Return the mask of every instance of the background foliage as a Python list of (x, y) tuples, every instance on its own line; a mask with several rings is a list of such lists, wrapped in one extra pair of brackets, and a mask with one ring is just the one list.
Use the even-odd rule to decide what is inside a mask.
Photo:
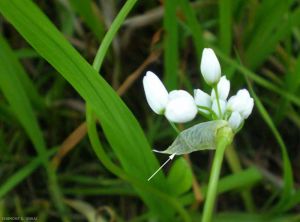
[[(167, 156), (152, 153), (152, 147), (165, 148), (173, 141), (175, 134), (165, 119), (152, 113), (145, 100), (141, 80), (146, 70), (152, 70), (163, 79), (169, 90), (182, 88), (192, 92), (193, 88), (208, 89), (200, 75), (199, 65), (202, 49), (206, 47), (213, 47), (219, 57), (223, 72), (231, 80), (233, 92), (242, 87), (249, 88), (256, 103), (254, 111), (241, 132), (236, 136), (234, 145), (227, 150), (219, 187), (219, 197), (214, 221), (300, 221), (299, 205), (300, 199), (299, 181), (300, 143), (299, 137), (300, 75), (300, 9), (298, 0), (235, 1), (231, 0), (214, 1), (208, 0), (189, 1), (184, 0), (144, 1), (42, 0), (0, 0), (0, 90), (0, 150), (0, 217), (11, 216), (37, 217), (39, 221), (150, 221), (200, 221), (211, 162), (212, 152), (195, 152), (189, 156), (179, 157), (149, 183), (147, 179)], [(204, 120), (199, 117), (190, 123), (179, 126), (183, 129)]]

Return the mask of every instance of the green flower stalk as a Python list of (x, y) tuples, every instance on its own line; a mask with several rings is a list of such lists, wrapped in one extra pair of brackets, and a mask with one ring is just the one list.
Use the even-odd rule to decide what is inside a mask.
[(214, 158), (210, 176), (208, 187), (207, 195), (204, 207), (203, 213), (202, 222), (209, 222), (211, 221), (217, 193), (218, 183), (220, 173), (223, 159), (225, 150), (231, 143), (234, 135), (232, 129), (229, 127), (225, 127), (220, 129), (217, 133), (216, 142), (216, 150)]

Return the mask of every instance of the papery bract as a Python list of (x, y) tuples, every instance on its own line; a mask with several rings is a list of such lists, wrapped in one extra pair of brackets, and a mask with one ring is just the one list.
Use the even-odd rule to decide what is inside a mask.
[(162, 151), (154, 150), (156, 152), (168, 154), (173, 154), (180, 155), (189, 153), (200, 150), (216, 149), (216, 137), (218, 130), (224, 127), (228, 127), (228, 122), (223, 120), (214, 120), (216, 121), (211, 121), (200, 123), (189, 128), (181, 132), (174, 141), (167, 149)]

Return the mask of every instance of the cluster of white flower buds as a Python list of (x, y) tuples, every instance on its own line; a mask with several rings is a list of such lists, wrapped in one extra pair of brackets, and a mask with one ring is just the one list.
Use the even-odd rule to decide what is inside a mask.
[(222, 119), (228, 121), (230, 127), (235, 131), (239, 130), (242, 127), (244, 120), (248, 118), (252, 111), (254, 104), (253, 98), (251, 98), (249, 92), (245, 89), (239, 90), (236, 95), (232, 96), (227, 100), (230, 89), (230, 82), (225, 75), (221, 77), (221, 69), (220, 64), (213, 50), (209, 48), (205, 48), (202, 53), (201, 66), (201, 72), (206, 83), (212, 87), (212, 91), (210, 95), (199, 89), (194, 89), (194, 98), (187, 92), (183, 90), (175, 90), (168, 93), (165, 87), (158, 77), (152, 72), (148, 71), (143, 80), (144, 89), (148, 103), (153, 111), (158, 114), (163, 115), (171, 122), (180, 123), (191, 121), (198, 113), (210, 119)]

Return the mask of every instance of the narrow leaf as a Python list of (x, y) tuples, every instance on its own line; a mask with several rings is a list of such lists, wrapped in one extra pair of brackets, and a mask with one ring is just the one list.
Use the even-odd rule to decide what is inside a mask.
[(78, 12), (81, 17), (85, 22), (90, 29), (91, 29), (98, 39), (100, 41), (101, 41), (103, 37), (105, 32), (104, 28), (105, 28), (104, 22), (96, 15), (94, 10), (92, 8), (97, 6), (92, 4), (95, 4), (90, 0), (70, 0), (71, 5), (73, 9)]
[(257, 96), (248, 80), (246, 79), (247, 80), (250, 91), (255, 101), (256, 106), (260, 113), (263, 119), (269, 127), (273, 134), (280, 148), (283, 162), (283, 176), (284, 184), (280, 202), (285, 201), (291, 197), (291, 196), (294, 192), (294, 182), (292, 166), (288, 155), (287, 148), (283, 140), (272, 119), (265, 108), (258, 96)]
[(166, 0), (165, 2), (164, 25), (165, 32), (164, 43), (165, 48), (164, 59), (165, 67), (164, 71), (165, 75), (164, 81), (166, 85), (167, 85), (169, 89), (175, 89), (177, 85), (178, 75), (178, 26), (176, 16), (176, 11), (178, 3), (178, 0)]
[(13, 111), (16, 116), (25, 130), (31, 140), (39, 154), (44, 155), (46, 151), (46, 148), (44, 140), (36, 118), (28, 97), (19, 77), (23, 75), (22, 70), (18, 64), (17, 64), (9, 46), (5, 40), (1, 35), (0, 38), (0, 87), (4, 95), (10, 104)]

